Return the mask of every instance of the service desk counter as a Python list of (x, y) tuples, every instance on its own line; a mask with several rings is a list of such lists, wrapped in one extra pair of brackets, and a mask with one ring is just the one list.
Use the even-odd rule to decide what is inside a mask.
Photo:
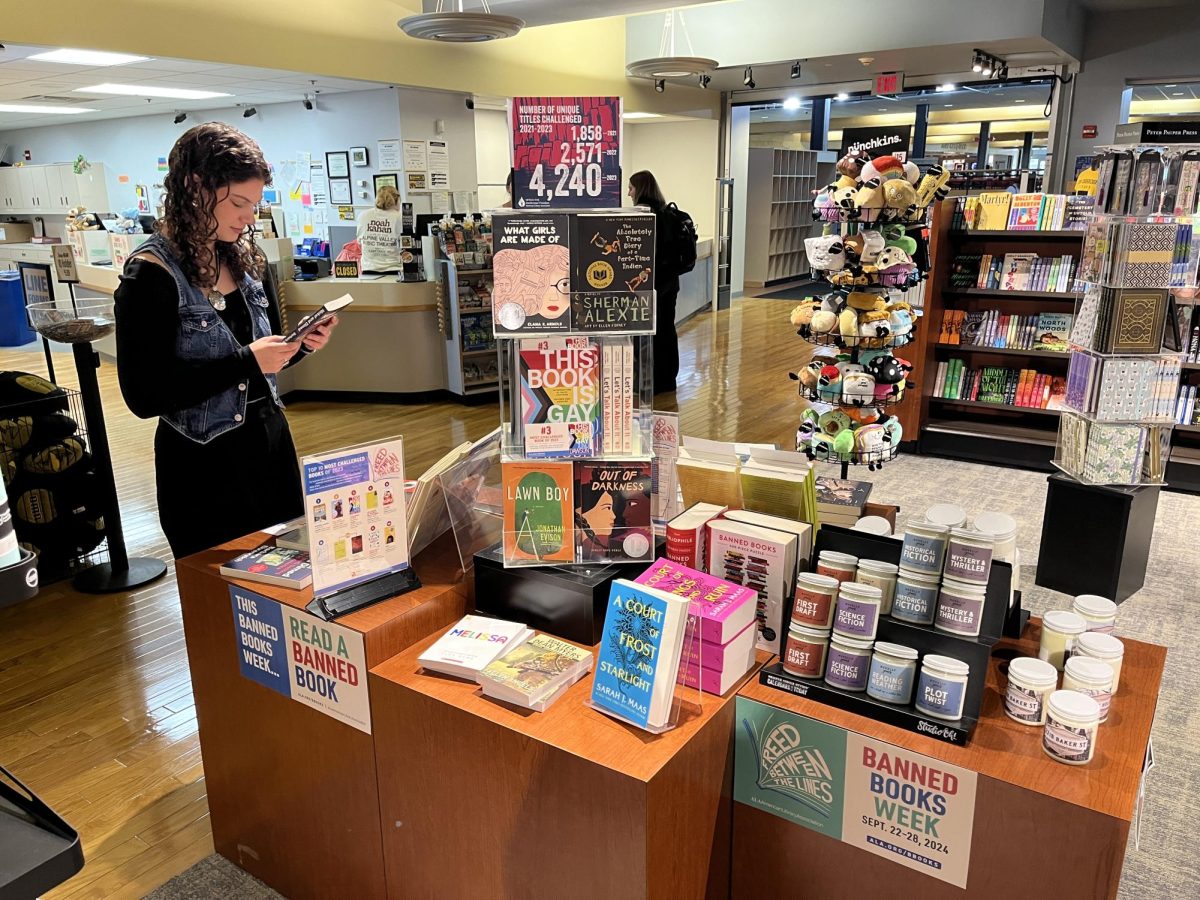
[[(1063, 765), (1042, 750), (1042, 727), (1020, 725), (1004, 713), (1007, 661), (1014, 656), (1036, 656), (1041, 624), (1034, 618), (1023, 640), (1000, 642), (992, 656), (980, 720), (968, 747), (960, 747), (833, 708), (753, 681), (739, 691), (737, 728), (759, 740), (739, 740), (733, 824), (733, 895), (749, 897), (851, 897), (875, 895), (885, 884), (887, 896), (926, 898), (1009, 898), (1020, 895), (1086, 900), (1116, 896), (1130, 828), (1133, 822), (1166, 653), (1165, 648), (1126, 639), (1123, 669), (1107, 722), (1100, 724), (1094, 759), (1084, 766)], [(940, 792), (962, 791), (938, 765), (944, 763), (975, 774), (974, 810), (953, 796), (937, 799)], [(965, 890), (925, 872), (965, 868)], [(913, 803), (903, 814), (891, 794)], [(916, 857), (911, 864), (895, 861), (902, 853)]]
[[(265, 541), (267, 535), (257, 534), (178, 561), (177, 574), (215, 848), (228, 859), (290, 898), (386, 897), (374, 734), (270, 687), (270, 672), (278, 675), (289, 666), (289, 644), (299, 636), (314, 655), (322, 643), (312, 630), (298, 636), (287, 611), (300, 610), (312, 599), (311, 589), (295, 590), (223, 578), (218, 566)], [(315, 659), (313, 671), (324, 669), (341, 680), (339, 701), (348, 705), (355, 699), (345, 681), (366, 684), (366, 671), (430, 634), (440, 633), (465, 614), (467, 594), (452, 536), (447, 534), (413, 562), (424, 587), (338, 618), (334, 624), (350, 631), (348, 659), (365, 658), (361, 675), (343, 670), (336, 645), (322, 658), (338, 666), (333, 669)], [(365, 696), (358, 696), (364, 716), (370, 707)], [(250, 593), (254, 610), (242, 612)], [(242, 597), (231, 597), (231, 585)]]
[(434, 638), (419, 643), (370, 671), (370, 688), (389, 890), (394, 898), (670, 898), (728, 897), (730, 796), (735, 692), (685, 702), (679, 726), (658, 736), (621, 723), (585, 706), (593, 682), (590, 674), (574, 685), (545, 712), (530, 712), (485, 698), (476, 684), (423, 671), (417, 660)]
[(283, 304), (291, 325), (326, 302), (349, 292), (356, 301), (339, 315), (340, 322), (335, 336), (322, 352), (279, 375), (282, 392), (337, 392), (349, 394), (415, 394), (446, 389), (444, 338), (439, 332), (435, 283), (430, 282), (400, 283), (392, 275), (346, 279), (326, 278), (285, 283)]

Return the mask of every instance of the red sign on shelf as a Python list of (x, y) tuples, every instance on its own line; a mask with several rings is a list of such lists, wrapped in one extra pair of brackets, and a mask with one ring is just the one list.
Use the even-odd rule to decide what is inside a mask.
[(617, 97), (516, 97), (511, 103), (511, 127), (513, 147), (513, 207), (520, 209), (542, 209), (558, 207), (619, 207), (621, 203), (620, 139), (621, 135), (621, 99)]
[(1094, 124), (1086, 124), (1082, 126), (1082, 138), (1087, 139), (1095, 139), (1098, 135), (1098, 126)]
[(884, 96), (896, 94), (902, 92), (904, 87), (904, 76), (902, 72), (892, 72), (876, 75), (874, 94), (878, 96)]

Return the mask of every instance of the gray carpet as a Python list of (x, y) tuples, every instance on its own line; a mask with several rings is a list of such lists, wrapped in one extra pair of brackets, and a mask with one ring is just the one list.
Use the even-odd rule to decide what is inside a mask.
[[(1200, 765), (1193, 757), (1200, 740), (1200, 706), (1194, 701), (1200, 687), (1195, 646), (1196, 585), (1200, 580), (1196, 543), (1200, 533), (1200, 497), (1164, 492), (1160, 498), (1146, 586), (1118, 608), (1117, 635), (1165, 645), (1169, 651), (1153, 734), (1157, 765), (1148, 776), (1141, 828), (1141, 849), (1137, 850), (1131, 830), (1119, 896), (1128, 900), (1194, 897), (1200, 880), (1200, 858), (1195, 851), (1196, 808), (1200, 808)], [(935, 502), (956, 502), (973, 514), (988, 508), (1009, 513), (1018, 520), (1024, 606), (1039, 615), (1049, 608), (1068, 608), (1071, 598), (1033, 585), (1046, 491), (1046, 474), (923, 457), (904, 455), (878, 473), (856, 472), (852, 476), (875, 482), (872, 500), (900, 505), (899, 526)], [(219, 856), (210, 856), (148, 896), (154, 900), (198, 900), (202, 898), (274, 898), (278, 895)]]

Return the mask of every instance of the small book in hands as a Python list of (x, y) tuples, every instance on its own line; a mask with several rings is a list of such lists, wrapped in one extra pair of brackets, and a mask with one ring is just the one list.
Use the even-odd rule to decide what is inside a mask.
[(285, 337), (285, 341), (290, 343), (300, 341), (316, 328), (329, 320), (339, 311), (354, 302), (353, 297), (348, 294), (344, 295), (328, 302), (315, 311), (303, 317), (293, 330)]

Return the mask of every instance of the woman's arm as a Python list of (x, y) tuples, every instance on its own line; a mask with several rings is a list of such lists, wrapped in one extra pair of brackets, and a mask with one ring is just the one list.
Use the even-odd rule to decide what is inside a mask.
[(184, 360), (177, 355), (178, 327), (178, 289), (172, 276), (160, 265), (143, 258), (129, 262), (115, 293), (117, 359), (119, 383), (127, 406), (139, 418), (150, 418), (175, 412), (197, 405), (258, 372), (259, 367), (249, 347), (242, 347), (232, 354), (215, 360)]

